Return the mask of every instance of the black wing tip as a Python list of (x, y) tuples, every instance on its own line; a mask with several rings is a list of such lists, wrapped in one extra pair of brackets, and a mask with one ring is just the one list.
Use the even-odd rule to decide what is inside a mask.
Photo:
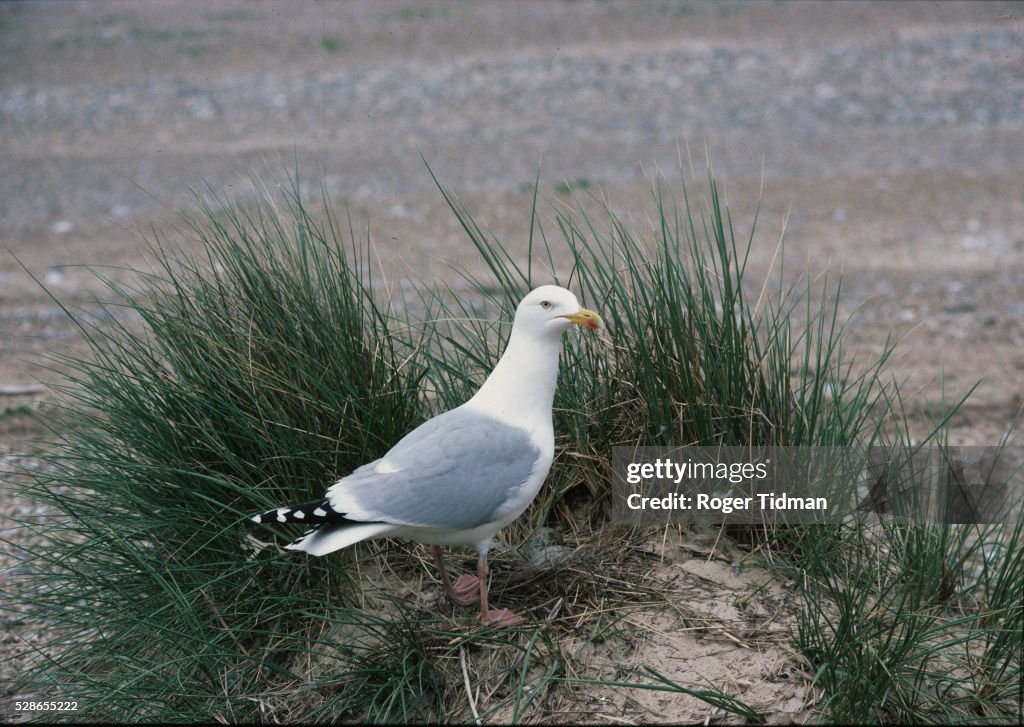
[(254, 523), (267, 524), (301, 523), (309, 525), (336, 524), (349, 524), (355, 522), (332, 509), (327, 499), (320, 499), (298, 505), (273, 509), (254, 516), (250, 518)]

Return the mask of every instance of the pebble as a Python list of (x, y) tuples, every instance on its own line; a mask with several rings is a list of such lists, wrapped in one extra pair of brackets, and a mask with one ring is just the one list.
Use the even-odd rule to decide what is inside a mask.
[(518, 550), (532, 565), (543, 567), (568, 556), (573, 552), (572, 548), (564, 545), (560, 533), (552, 528), (544, 527), (536, 529)]

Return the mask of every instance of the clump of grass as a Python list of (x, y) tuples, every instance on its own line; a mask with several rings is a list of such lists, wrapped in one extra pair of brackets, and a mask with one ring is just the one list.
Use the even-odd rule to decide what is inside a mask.
[[(76, 698), (83, 719), (203, 720), (226, 708), (239, 720), (254, 717), (252, 697), (270, 676), (289, 672), (293, 649), (312, 628), (311, 611), (347, 603), (346, 572), (318, 559), (292, 559), (247, 537), (267, 537), (245, 522), (246, 516), (286, 501), (321, 494), (326, 483), (377, 456), (422, 419), (416, 399), (422, 367), (387, 329), (388, 313), (359, 269), (359, 248), (345, 249), (335, 218), (313, 219), (295, 189), (278, 201), (265, 194), (255, 206), (239, 207), (217, 198), (203, 203), (190, 229), (200, 244), (200, 258), (154, 248), (156, 271), (142, 276), (133, 290), (110, 281), (110, 314), (96, 319), (67, 309), (92, 350), (89, 358), (63, 360), (71, 381), (61, 388), (64, 415), (52, 422), (54, 447), (44, 470), (33, 474), (26, 492), (61, 513), (40, 530), (41, 542), (26, 564), (31, 580), (24, 595), (42, 619), (59, 623), (65, 635), (54, 646), (55, 659), (23, 677), (21, 692)], [(124, 310), (140, 318), (144, 327), (132, 326)]]
[[(496, 362), (515, 304), (528, 289), (551, 279), (574, 286), (609, 321), (610, 339), (567, 338), (556, 408), (557, 453), (551, 479), (530, 511), (506, 535), (515, 544), (541, 523), (560, 523), (580, 537), (603, 525), (613, 446), (621, 444), (841, 445), (878, 439), (886, 422), (900, 417), (901, 398), (880, 384), (888, 352), (858, 369), (843, 357), (837, 291), (749, 284), (745, 270), (752, 237), (738, 241), (713, 179), (702, 202), (653, 187), (656, 227), (650, 235), (632, 230), (585, 189), (573, 207), (554, 206), (555, 236), (548, 237), (537, 211), (539, 182), (534, 184), (530, 250), (524, 267), (442, 186), (441, 190), (491, 274), (486, 280), (464, 272), (475, 295), (459, 297), (420, 283), (417, 301), (394, 308), (378, 296), (365, 254), (323, 201), (323, 214), (310, 213), (297, 185), (240, 207), (213, 194), (186, 228), (200, 254), (168, 253), (155, 238), (156, 269), (131, 289), (110, 281), (111, 302), (102, 321), (68, 309), (91, 347), (91, 358), (62, 360), (71, 375), (46, 468), (28, 475), (27, 493), (55, 507), (60, 516), (37, 528), (41, 544), (22, 564), (31, 584), (18, 595), (44, 627), (60, 625), (63, 635), (17, 686), (20, 696), (75, 697), (83, 719), (167, 720), (426, 721), (467, 718), (464, 684), (472, 676), (485, 682), (488, 703), (471, 705), (481, 715), (521, 719), (562, 685), (588, 685), (578, 652), (564, 653), (558, 636), (614, 638), (614, 600), (644, 605), (661, 596), (642, 586), (627, 592), (601, 579), (602, 566), (583, 560), (570, 573), (591, 575), (590, 587), (570, 579), (530, 610), (542, 625), (520, 631), (474, 630), (396, 600), (382, 611), (355, 607), (353, 586), (361, 549), (318, 560), (261, 543), (272, 535), (245, 522), (251, 513), (320, 495), (326, 483), (380, 454), (425, 417), (464, 402)], [(906, 695), (924, 693), (919, 682), (899, 692), (901, 708), (893, 711), (880, 677), (901, 664), (909, 674), (944, 614), (920, 609), (935, 581), (907, 586), (904, 576), (929, 559), (965, 558), (965, 539), (892, 533), (884, 550), (863, 529), (796, 528), (761, 539), (782, 559), (798, 553), (806, 613), (798, 642), (812, 665), (824, 708), (835, 716), (932, 718), (945, 708)], [(984, 588), (989, 621), (973, 606), (950, 622), (985, 649), (971, 671), (988, 706), (1006, 704), (1006, 679), (1019, 674), (1019, 637), (1008, 632), (1021, 565), (1018, 533), (1005, 556), (991, 562)], [(753, 719), (760, 716), (730, 695), (674, 684), (655, 669), (639, 671), (645, 682), (598, 682), (609, 688), (643, 688), (692, 694), (723, 710)], [(885, 653), (868, 666), (852, 668), (850, 643)], [(872, 676), (864, 692), (847, 700), (843, 679), (853, 672)], [(847, 635), (866, 608), (874, 635), (856, 641)], [(570, 276), (551, 275), (559, 255), (571, 260)], [(526, 586), (512, 574), (504, 583), (513, 598)], [(540, 280), (534, 250), (551, 268)], [(869, 578), (873, 562), (882, 562), (885, 578)], [(389, 561), (413, 565), (399, 548)]]
[[(934, 720), (957, 723), (1020, 719), (1021, 665), (1024, 566), (1021, 522), (1011, 526), (970, 527), (945, 524), (898, 524), (885, 520), (873, 529), (855, 528), (823, 533), (794, 532), (787, 535), (801, 538), (800, 582), (804, 603), (796, 641), (813, 668), (815, 689), (820, 690), (820, 708), (836, 721), (855, 723)], [(993, 563), (992, 552), (1002, 554)]]
[[(563, 432), (551, 482), (526, 517), (507, 530), (514, 540), (534, 525), (557, 519), (574, 531), (587, 533), (599, 522), (610, 476), (609, 451), (614, 445), (653, 444), (820, 446), (911, 445), (910, 428), (899, 386), (885, 384), (886, 365), (894, 346), (888, 340), (877, 359), (857, 364), (843, 353), (844, 322), (838, 317), (840, 286), (750, 286), (745, 271), (753, 237), (737, 241), (728, 209), (723, 207), (714, 180), (710, 180), (706, 204), (692, 204), (684, 184), (681, 204), (660, 185), (652, 188), (657, 228), (653, 240), (638, 237), (593, 194), (551, 210), (560, 240), (571, 252), (573, 281), (586, 301), (598, 304), (611, 329), (614, 349), (568, 340), (564, 368), (576, 374), (561, 378), (556, 399), (556, 431)], [(813, 667), (822, 710), (837, 721), (1012, 718), (1020, 709), (1023, 585), (1020, 524), (1006, 528), (915, 524), (883, 520), (880, 524), (796, 527), (740, 533), (796, 572), (804, 602), (796, 642)], [(510, 315), (508, 305), (536, 283), (532, 265), (521, 266), (444, 187), (440, 188), (494, 277), (485, 281), (468, 279), (491, 307)], [(1000, 556), (965, 588), (973, 600), (939, 598), (970, 561), (993, 562), (992, 552)], [(553, 247), (536, 215), (537, 187), (534, 183), (534, 229), (541, 255), (554, 271)], [(922, 444), (935, 439), (966, 397), (943, 412)], [(483, 344), (473, 359), (487, 370), (493, 345)], [(488, 325), (477, 324), (470, 339), (488, 342)], [(455, 365), (442, 351), (437, 356), (449, 368)], [(597, 204), (597, 216), (583, 203)]]
[[(560, 509), (568, 526), (590, 528), (587, 512), (580, 523), (564, 506), (574, 490), (601, 513), (611, 475), (610, 448), (625, 445), (744, 445), (765, 446), (844, 445), (881, 436), (874, 425), (894, 401), (881, 380), (892, 346), (887, 344), (877, 359), (857, 368), (841, 354), (844, 323), (838, 316), (839, 288), (800, 286), (751, 287), (745, 272), (757, 218), (746, 241), (736, 238), (728, 208), (723, 208), (716, 183), (709, 179), (707, 204), (692, 203), (683, 184), (681, 204), (662, 184), (651, 188), (657, 226), (652, 240), (637, 235), (594, 195), (584, 196), (599, 212), (588, 212), (580, 198), (572, 208), (557, 204), (551, 209), (559, 239), (550, 241), (536, 212), (538, 184), (534, 188), (534, 215), (528, 265), (521, 265), (494, 236), (481, 229), (453, 194), (439, 187), (493, 276), (487, 280), (466, 276), (477, 296), (500, 318), (508, 321), (515, 303), (528, 289), (549, 279), (579, 288), (584, 301), (599, 306), (610, 330), (609, 346), (593, 340), (567, 340), (563, 368), (555, 403), (556, 429), (563, 437), (551, 480), (559, 486), (543, 492), (533, 509), (539, 517), (524, 521), (532, 525)], [(439, 314), (465, 327), (465, 345), (433, 350), (430, 370), (447, 372), (464, 385), (466, 365), (475, 373), (490, 371), (498, 351), (492, 321), (474, 318), (463, 299), (440, 297)], [(561, 245), (569, 252), (571, 276), (561, 279), (555, 271), (554, 250)], [(532, 262), (535, 246), (550, 268), (535, 276)], [(457, 388), (454, 403), (470, 390)], [(826, 301), (813, 308), (812, 299)]]
[[(992, 524), (948, 523), (940, 508), (936, 523), (920, 517), (884, 517), (827, 528), (799, 528), (780, 534), (781, 549), (799, 556), (784, 565), (799, 586), (803, 603), (796, 641), (812, 668), (822, 710), (835, 720), (855, 723), (927, 720), (958, 723), (1020, 720), (1022, 704), (1024, 625), (1024, 522), (1020, 519)], [(1019, 481), (1020, 465), (1014, 462), (1004, 443), (990, 449), (987, 477)], [(919, 505), (926, 511), (935, 506), (924, 497)], [(1018, 495), (1008, 510), (1021, 512)]]
[(346, 41), (338, 36), (332, 35), (326, 35), (321, 37), (321, 43), (320, 43), (322, 50), (328, 53), (338, 53), (345, 49), (347, 44)]

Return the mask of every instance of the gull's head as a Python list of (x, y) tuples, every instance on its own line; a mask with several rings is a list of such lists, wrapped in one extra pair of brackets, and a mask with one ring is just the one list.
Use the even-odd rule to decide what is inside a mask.
[(567, 289), (552, 285), (545, 285), (532, 290), (518, 305), (512, 329), (526, 331), (533, 335), (559, 335), (574, 324), (593, 329), (600, 329), (603, 325), (601, 317), (595, 312), (581, 307), (575, 295)]

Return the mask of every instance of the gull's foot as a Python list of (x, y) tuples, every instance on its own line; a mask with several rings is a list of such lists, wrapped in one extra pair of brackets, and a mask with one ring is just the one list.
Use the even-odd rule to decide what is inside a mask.
[(468, 574), (463, 574), (456, 581), (446, 595), (454, 603), (461, 606), (470, 606), (480, 601), (480, 583), (478, 577)]
[(499, 627), (512, 627), (521, 625), (526, 621), (520, 616), (515, 614), (508, 609), (489, 609), (486, 614), (481, 614), (481, 620), (486, 624)]

